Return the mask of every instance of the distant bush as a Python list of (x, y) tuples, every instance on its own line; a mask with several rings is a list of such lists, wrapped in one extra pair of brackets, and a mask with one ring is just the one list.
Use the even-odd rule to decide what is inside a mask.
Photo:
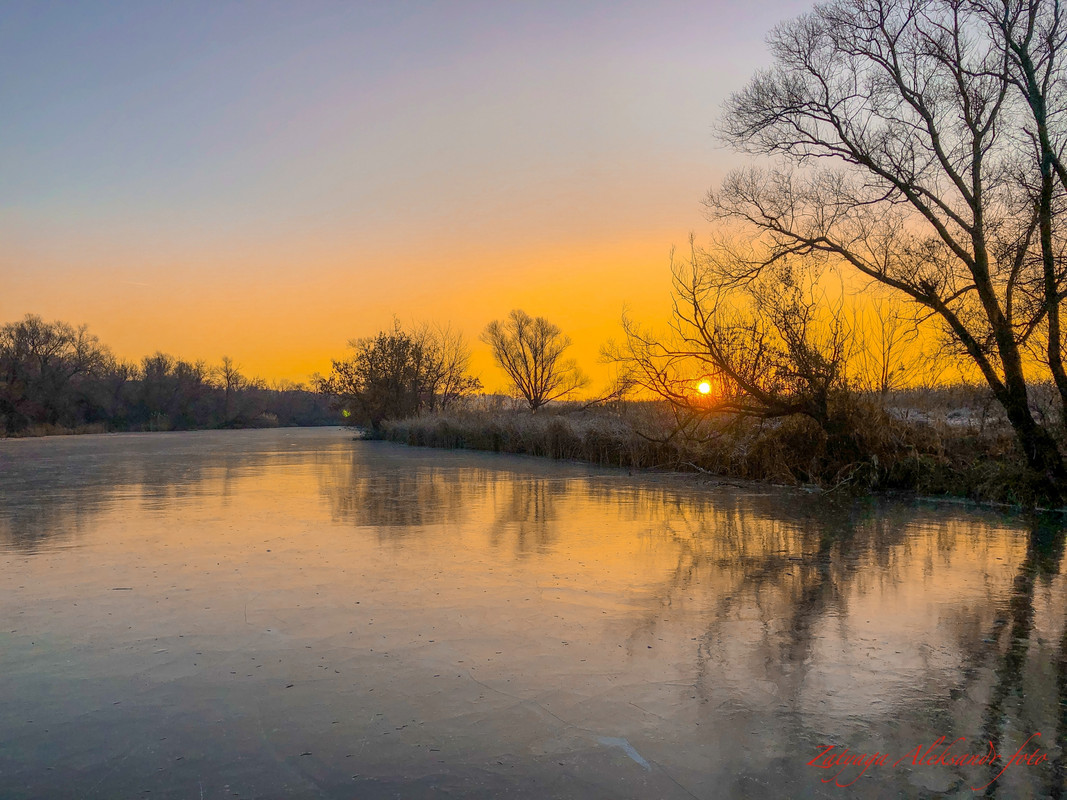
[(345, 416), (346, 424), (378, 430), (384, 421), (418, 414), (424, 410), (444, 410), (452, 403), (480, 389), (480, 380), (468, 374), (469, 352), (461, 334), (448, 327), (424, 325), (405, 331), (395, 319), (393, 329), (379, 332), (376, 336), (350, 340), (349, 345), (353, 352), (347, 359), (333, 360), (330, 376), (316, 378), (317, 388)]

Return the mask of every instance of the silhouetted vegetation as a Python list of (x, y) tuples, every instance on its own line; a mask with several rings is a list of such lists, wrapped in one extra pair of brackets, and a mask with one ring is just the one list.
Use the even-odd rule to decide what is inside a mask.
[[(815, 281), (784, 263), (739, 286), (724, 278), (732, 267), (721, 254), (701, 252), (695, 248), (687, 264), (673, 264), (674, 307), (669, 335), (658, 335), (644, 330), (631, 320), (624, 318), (625, 341), (608, 347), (605, 355), (619, 366), (630, 384), (669, 401), (681, 426), (697, 423), (711, 411), (763, 419), (805, 415), (826, 432), (838, 425), (838, 417), (847, 411), (853, 384), (849, 363), (862, 343), (862, 333), (844, 322), (841, 302), (831, 307)], [(695, 391), (699, 380), (705, 394)]]
[(421, 326), (406, 332), (396, 320), (392, 331), (381, 331), (375, 336), (349, 341), (354, 354), (346, 360), (333, 360), (331, 375), (316, 380), (318, 390), (331, 399), (333, 406), (341, 411), (347, 423), (377, 431), (385, 420), (402, 418), (449, 407), (453, 402), (480, 389), (480, 380), (467, 374), (469, 351), (461, 335), (447, 327)]
[(488, 325), (482, 335), (482, 341), (490, 346), (496, 363), (505, 373), (515, 391), (525, 400), (531, 411), (535, 411), (550, 402), (564, 398), (588, 384), (588, 380), (573, 360), (564, 360), (563, 355), (572, 342), (559, 328), (542, 317), (532, 318), (524, 311), (516, 309), (503, 321), (495, 320)]
[(769, 40), (774, 64), (729, 100), (721, 126), (724, 138), (741, 152), (776, 159), (771, 169), (747, 168), (733, 172), (706, 201), (711, 218), (745, 230), (750, 251), (740, 254), (723, 277), (740, 286), (785, 262), (805, 269), (833, 265), (882, 285), (913, 306), (914, 317), (935, 321), (948, 344), (978, 371), (1003, 409), (1029, 466), (1052, 499), (1061, 496), (1067, 475), (1055, 432), (1033, 415), (1028, 382), (1050, 382), (1059, 392), (1061, 419), (1067, 406), (1067, 374), (1063, 365), (1060, 314), (1067, 278), (1063, 268), (1062, 216), (1067, 198), (1067, 168), (1062, 157), (1067, 137), (1061, 118), (1067, 109), (1064, 87), (1067, 19), (1060, 4), (1037, 0), (960, 2), (940, 0), (926, 2), (850, 0), (827, 3), (773, 31)]
[(32, 314), (22, 320), (0, 326), (0, 433), (7, 435), (39, 435), (53, 433), (167, 430), (337, 424), (339, 419), (322, 396), (300, 385), (288, 383), (269, 388), (261, 381), (246, 378), (228, 356), (214, 369), (201, 362), (190, 362), (159, 352), (135, 364), (119, 360), (84, 326), (74, 327), (64, 322), (47, 322)]
[(808, 414), (765, 418), (709, 410), (683, 418), (669, 401), (624, 401), (593, 408), (577, 403), (560, 403), (533, 416), (527, 410), (478, 407), (473, 403), (449, 411), (385, 423), (382, 437), (409, 445), (486, 450), (582, 461), (625, 468), (707, 472), (721, 479), (740, 479), (809, 486), (832, 492), (904, 491), (930, 495), (948, 495), (1027, 506), (1049, 502), (1027, 466), (1003, 412), (985, 387), (904, 390), (839, 398), (832, 426), (824, 427)]
[[(775, 159), (770, 169), (737, 169), (705, 201), (711, 220), (721, 223), (713, 244), (673, 267), (674, 308), (668, 332), (654, 332), (626, 318), (623, 341), (604, 351), (620, 369), (620, 383), (658, 400), (530, 418), (512, 412), (439, 415), (390, 425), (388, 436), (413, 443), (491, 449), (642, 467), (666, 466), (828, 488), (905, 489), (1027, 504), (1061, 505), (1067, 491), (1062, 445), (1067, 408), (1060, 307), (1067, 294), (1060, 223), (1067, 208), (1067, 130), (1060, 119), (1067, 110), (1067, 19), (1059, 4), (1028, 0), (972, 3), (842, 0), (823, 4), (770, 34), (773, 65), (729, 100), (719, 130), (739, 152)], [(482, 337), (531, 411), (581, 385), (576, 375), (555, 367), (569, 342), (556, 327), (517, 311), (488, 327)], [(965, 362), (959, 373), (985, 385), (945, 389), (930, 352), (902, 354), (920, 340), (935, 346), (941, 362)], [(862, 322), (842, 279), (835, 293), (826, 278), (849, 273), (863, 281), (875, 319)], [(949, 404), (970, 394), (940, 419), (921, 409), (933, 402)], [(925, 392), (909, 388), (933, 364)]]

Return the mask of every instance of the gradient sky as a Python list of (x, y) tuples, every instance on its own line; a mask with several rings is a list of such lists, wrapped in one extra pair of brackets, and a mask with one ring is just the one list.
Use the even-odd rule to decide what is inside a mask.
[(452, 322), (472, 341), (476, 368), (490, 390), (504, 383), (477, 337), (486, 324), (517, 306), (558, 323), (575, 341), (572, 353), (601, 383), (607, 371), (594, 363), (601, 344), (618, 333), (623, 306), (646, 321), (664, 320), (669, 307), (669, 250), (709, 230), (699, 200), (739, 159), (716, 142), (713, 130), (723, 100), (768, 61), (763, 38), (773, 25), (807, 10), (809, 2), (310, 2), (0, 2), (0, 323), (31, 314), (87, 325), (120, 356), (135, 359), (156, 350), (215, 363), (227, 353), (250, 375), (302, 380), (344, 353), (346, 341), (388, 327), (392, 319)]

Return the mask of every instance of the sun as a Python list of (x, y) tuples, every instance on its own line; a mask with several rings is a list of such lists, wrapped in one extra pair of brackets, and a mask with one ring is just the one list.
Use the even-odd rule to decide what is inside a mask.
[(700, 393), (706, 395), (710, 393), (711, 387), (709, 383), (705, 381), (700, 383), (697, 388)]

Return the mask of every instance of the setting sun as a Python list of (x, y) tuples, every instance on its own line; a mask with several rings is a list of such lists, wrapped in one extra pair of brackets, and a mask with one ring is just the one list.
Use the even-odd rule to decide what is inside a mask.
[(697, 388), (700, 393), (706, 395), (710, 393), (711, 387), (709, 383), (705, 381), (700, 383)]

